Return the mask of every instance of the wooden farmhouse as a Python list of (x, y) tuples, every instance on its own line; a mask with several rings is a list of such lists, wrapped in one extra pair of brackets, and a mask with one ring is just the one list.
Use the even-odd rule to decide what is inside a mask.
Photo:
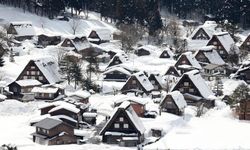
[(95, 29), (90, 32), (88, 36), (88, 40), (92, 43), (97, 44), (105, 43), (110, 41), (112, 37), (112, 34), (110, 30), (109, 29), (101, 28), (97, 28), (99, 29)]
[(40, 59), (30, 60), (23, 70), (17, 78), (16, 80), (23, 80), (30, 79), (37, 80), (43, 84), (48, 84), (57, 83), (61, 81), (60, 76), (58, 72), (59, 70), (58, 66), (56, 62), (50, 58), (42, 58), (44, 59)]
[[(151, 45), (144, 45), (139, 47), (135, 50), (135, 54), (138, 56), (142, 56), (153, 55), (157, 55), (159, 58), (159, 53), (163, 53), (162, 52), (158, 47)], [(170, 52), (169, 53), (170, 55)]]
[(137, 94), (144, 94), (148, 95), (154, 88), (154, 87), (148, 79), (148, 77), (142, 72), (137, 72), (139, 73), (135, 73), (130, 77), (122, 88), (121, 91), (123, 94), (126, 93), (132, 93), (130, 92)]
[(111, 67), (102, 74), (103, 76), (103, 80), (106, 81), (111, 81), (122, 82), (126, 82), (131, 75), (132, 75), (132, 71), (131, 70), (127, 70), (127, 69), (120, 66), (113, 66), (115, 67)]
[(91, 47), (91, 45), (85, 36), (81, 37), (67, 38), (65, 38), (61, 44), (61, 47), (66, 48), (68, 50), (72, 50), (76, 52), (84, 51), (90, 49)]
[(163, 75), (172, 75), (178, 77), (180, 77), (181, 76), (179, 72), (178, 71), (175, 66), (169, 66), (165, 74)]
[(241, 45), (240, 48), (241, 50), (245, 50), (250, 51), (250, 33)]
[(186, 101), (185, 100), (183, 95), (178, 91), (174, 91), (169, 93), (161, 100), (163, 101), (161, 101), (159, 106), (160, 108), (160, 112), (166, 112), (178, 115), (183, 115), (184, 111), (184, 109), (187, 105)]
[(121, 146), (129, 147), (133, 146), (133, 147), (143, 142), (144, 140), (144, 135), (145, 129), (140, 119), (136, 114), (132, 107), (131, 107), (129, 102), (125, 102), (120, 105), (120, 106), (115, 108), (114, 112), (106, 124), (100, 132), (100, 135), (102, 135), (102, 140), (104, 143), (111, 144), (118, 144)]
[(147, 101), (145, 99), (137, 97), (124, 97), (126, 98), (122, 98), (115, 101), (114, 104), (115, 107), (119, 107), (122, 103), (126, 101), (130, 102), (130, 104), (136, 113), (139, 117), (144, 117), (144, 115), (146, 111), (146, 107)]
[(53, 100), (58, 97), (60, 93), (60, 89), (56, 87), (48, 86), (43, 86), (39, 87), (35, 87), (31, 90), (32, 94), (33, 92), (35, 96), (35, 99), (40, 100)]
[(78, 90), (78, 91), (71, 93), (67, 94), (66, 100), (68, 98), (72, 100), (75, 100), (73, 101), (77, 103), (88, 104), (89, 102), (89, 98), (91, 95), (88, 91)]
[[(215, 46), (215, 49), (224, 61), (226, 61), (227, 58), (230, 50), (231, 48), (235, 43), (233, 39), (228, 32), (222, 32), (214, 34), (212, 38), (209, 41), (207, 45), (207, 46), (211, 45)], [(239, 53), (239, 49), (235, 46), (235, 52), (238, 53)]]
[(243, 80), (247, 83), (250, 84), (250, 61), (245, 61), (247, 62), (243, 63), (236, 73), (235, 72), (234, 78), (238, 79)]
[(180, 73), (182, 73), (192, 70), (196, 69), (201, 70), (202, 68), (201, 66), (193, 55), (192, 52), (186, 52), (184, 53), (180, 56), (179, 57), (175, 65), (176, 68), (182, 72)]
[(222, 78), (226, 77), (227, 76), (227, 72), (226, 70), (227, 66), (225, 65), (211, 64), (209, 64), (203, 67), (204, 71), (205, 72), (201, 73), (204, 79), (210, 81), (215, 80), (217, 77)]
[(204, 24), (196, 28), (192, 33), (190, 37), (193, 40), (209, 40), (211, 39), (213, 34), (217, 32), (216, 31), (217, 23), (213, 21), (206, 21)]
[[(43, 84), (37, 80), (33, 79), (23, 79), (25, 80), (21, 80), (15, 81), (8, 85), (10, 93), (11, 91), (12, 93), (12, 98), (16, 98), (20, 99), (21, 97), (21, 99), (26, 95), (30, 94), (33, 88), (39, 86), (40, 86)], [(31, 100), (30, 98), (29, 100)]]
[(48, 118), (47, 118), (40, 121), (34, 125), (36, 127), (36, 131), (32, 134), (33, 138), (33, 142), (44, 145), (55, 145), (68, 144), (72, 144), (76, 143), (76, 138), (74, 135), (74, 128), (68, 124), (62, 121), (56, 119)]
[(205, 65), (209, 64), (224, 65), (225, 63), (224, 61), (220, 56), (217, 51), (216, 51), (214, 46), (205, 46), (207, 47), (203, 47), (194, 54), (196, 59), (200, 64), (202, 66), (207, 66)]
[(173, 58), (174, 55), (171, 49), (172, 48), (166, 48), (168, 49), (164, 49), (160, 55), (159, 58)]
[(242, 120), (250, 120), (250, 101), (248, 100), (243, 100), (242, 102), (241, 100), (238, 110), (239, 119)]
[(78, 124), (80, 120), (82, 120), (81, 112), (79, 108), (76, 108), (76, 106), (72, 104), (65, 102), (64, 103), (60, 103), (60, 105), (58, 105), (55, 107), (54, 107), (47, 112), (52, 116), (60, 117), (58, 118), (61, 119), (65, 122), (76, 128), (80, 127), (79, 126), (79, 124)]
[(159, 91), (163, 89), (163, 81), (161, 80), (163, 80), (160, 74), (150, 74), (148, 78), (152, 85), (153, 85), (154, 89), (153, 90), (155, 91)]
[(35, 31), (31, 22), (11, 22), (7, 30), (7, 34), (12, 34), (16, 40), (21, 41), (28, 39), (32, 39), (35, 35)]
[(41, 45), (44, 47), (48, 46), (49, 45), (56, 45), (60, 43), (61, 41), (61, 36), (51, 36), (43, 34), (42, 34), (38, 36), (38, 43), (36, 44)]
[[(176, 84), (172, 89), (172, 91), (180, 91), (184, 96), (186, 101), (190, 104), (195, 103), (199, 101), (206, 100), (211, 101), (213, 100), (211, 100), (214, 94), (212, 92), (209, 88), (205, 81), (201, 76), (199, 72), (200, 71), (194, 70), (192, 71), (191, 71), (184, 73)], [(213, 103), (212, 101), (211, 103)]]
[(126, 63), (128, 60), (128, 56), (124, 53), (119, 53), (117, 54), (112, 58), (108, 64), (107, 68), (118, 65), (124, 63)]

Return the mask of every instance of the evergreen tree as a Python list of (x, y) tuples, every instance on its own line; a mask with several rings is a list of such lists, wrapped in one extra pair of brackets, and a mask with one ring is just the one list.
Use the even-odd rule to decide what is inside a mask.
[(235, 90), (231, 96), (230, 95), (230, 99), (229, 103), (230, 105), (234, 105), (240, 102), (241, 101), (243, 101), (249, 99), (250, 95), (250, 88), (245, 84), (240, 84)]

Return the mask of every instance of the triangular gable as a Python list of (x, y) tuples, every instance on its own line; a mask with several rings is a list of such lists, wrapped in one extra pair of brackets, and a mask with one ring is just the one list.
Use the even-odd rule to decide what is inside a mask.
[(30, 60), (23, 70), (19, 75), (16, 80), (23, 80), (24, 79), (23, 76), (27, 76), (26, 72), (28, 71), (31, 66), (34, 66), (35, 67), (34, 70), (39, 70), (40, 74), (41, 75), (38, 75), (43, 77), (43, 80), (36, 79), (39, 81), (44, 84), (49, 84), (49, 82), (45, 76), (41, 71), (37, 65), (35, 64), (34, 60)]
[(197, 70), (192, 70), (194, 71), (191, 71), (184, 73), (177, 83), (172, 89), (171, 91), (175, 91), (177, 90), (181, 92), (183, 94), (188, 93), (192, 94), (188, 91), (182, 91), (179, 89), (184, 88), (184, 82), (188, 82), (191, 83), (191, 86), (188, 86), (195, 89), (196, 96), (200, 96), (204, 98), (209, 98), (209, 96), (213, 95), (212, 91), (209, 88), (205, 82), (205, 81), (201, 76)]
[(193, 31), (196, 33), (192, 36), (192, 40), (209, 40), (211, 38), (208, 34), (204, 29), (205, 28), (201, 27), (196, 31)]
[[(241, 49), (248, 47), (249, 49), (247, 50), (250, 50), (250, 33), (241, 45), (240, 48), (243, 48)], [(248, 43), (249, 43), (249, 44), (248, 45)]]
[(95, 30), (92, 30), (89, 35), (88, 38), (94, 39), (98, 39), (101, 40), (101, 39)]
[[(196, 59), (192, 54), (191, 52), (185, 52), (187, 53), (183, 53), (178, 59), (175, 65), (175, 66), (177, 69), (179, 65), (184, 65), (189, 65), (197, 69), (202, 69), (202, 68)], [(183, 64), (183, 61), (185, 61), (185, 63)]]
[[(161, 79), (163, 78), (160, 77), (155, 77), (160, 75), (159, 74), (150, 74), (149, 78), (148, 78), (151, 83), (153, 82), (151, 82), (152, 80), (155, 81), (156, 85), (160, 87), (158, 88), (161, 89), (163, 88)], [(152, 85), (153, 85), (153, 84), (152, 83)]]
[[(123, 87), (122, 87), (121, 91), (127, 91), (136, 89), (141, 90), (146, 93), (147, 93), (153, 90), (154, 88), (153, 86), (144, 73), (140, 72), (133, 74), (127, 81)], [(137, 83), (133, 84), (133, 82), (134, 81)]]
[(170, 66), (166, 72), (165, 75), (173, 75), (177, 77), (180, 77), (180, 74), (174, 66)]
[[(125, 132), (131, 133), (131, 131), (139, 135), (141, 135), (144, 133), (145, 129), (141, 121), (137, 115), (136, 114), (132, 107), (131, 107), (129, 102), (123, 102), (117, 109), (116, 107), (112, 116), (111, 114), (111, 117), (103, 128), (100, 132), (99, 134), (102, 135), (106, 134), (104, 133), (109, 131), (112, 132), (120, 132), (127, 133)], [(127, 122), (129, 125), (129, 129), (127, 130), (123, 128), (118, 129), (114, 130), (114, 124), (119, 122), (119, 118), (122, 117), (123, 117), (125, 122)], [(122, 105), (123, 105), (126, 103), (127, 106), (124, 109)]]

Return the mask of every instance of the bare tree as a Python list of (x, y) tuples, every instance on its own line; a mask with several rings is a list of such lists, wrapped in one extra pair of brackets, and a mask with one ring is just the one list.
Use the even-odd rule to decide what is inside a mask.
[(80, 26), (80, 20), (78, 19), (72, 19), (70, 25), (70, 27), (73, 33), (74, 36), (78, 30)]
[(177, 48), (179, 47), (180, 35), (180, 28), (178, 23), (176, 19), (172, 19), (169, 23), (165, 28), (166, 32), (169, 37), (171, 41), (172, 42), (168, 44), (172, 45), (172, 44)]
[(122, 31), (117, 35), (117, 39), (121, 41), (122, 47), (125, 51), (127, 53), (134, 49), (132, 48), (138, 41), (142, 39), (144, 34), (145, 34), (146, 30), (145, 28), (137, 24), (129, 25), (125, 24), (121, 24), (117, 27)]

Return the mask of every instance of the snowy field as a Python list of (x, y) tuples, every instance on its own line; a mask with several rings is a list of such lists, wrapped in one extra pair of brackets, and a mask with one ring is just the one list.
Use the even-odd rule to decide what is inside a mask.
[[(148, 132), (150, 128), (163, 128), (165, 136), (157, 142), (143, 147), (147, 150), (156, 149), (248, 149), (250, 146), (250, 122), (246, 121), (240, 121), (233, 117), (231, 110), (223, 104), (218, 105), (220, 106), (209, 111), (203, 116), (199, 118), (194, 117), (195, 112), (193, 107), (188, 107), (185, 111), (184, 117), (181, 117), (166, 113), (163, 113), (155, 119), (149, 119), (143, 118), (142, 120)], [(112, 145), (101, 144), (97, 145), (93, 144), (75, 145), (47, 146), (39, 145), (32, 142), (32, 137), (30, 134), (34, 132), (35, 128), (29, 126), (29, 123), (32, 118), (39, 116), (38, 106), (44, 102), (37, 102), (23, 103), (13, 100), (8, 100), (1, 103), (0, 108), (1, 112), (0, 113), (0, 145), (8, 143), (16, 144), (20, 150), (50, 150), (61, 149), (65, 150), (69, 148), (73, 150), (92, 149), (90, 150), (105, 149), (109, 149), (113, 150), (118, 149), (136, 149), (134, 148), (125, 148)], [(99, 106), (106, 102), (107, 106), (111, 104), (113, 96), (106, 96), (94, 95), (90, 102), (95, 106), (99, 105)]]

